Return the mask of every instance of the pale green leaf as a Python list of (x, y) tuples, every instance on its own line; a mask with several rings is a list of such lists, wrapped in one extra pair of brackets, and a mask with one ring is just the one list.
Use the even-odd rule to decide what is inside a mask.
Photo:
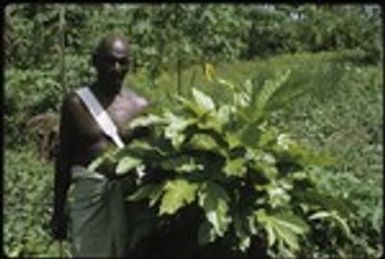
[(233, 217), (233, 221), (234, 225), (235, 233), (238, 238), (239, 241), (238, 246), (241, 251), (246, 251), (246, 249), (250, 247), (250, 243), (251, 239), (249, 235), (246, 232), (244, 228), (245, 225), (247, 225), (247, 218), (241, 218), (238, 212)]
[(131, 170), (137, 167), (142, 164), (142, 160), (137, 158), (133, 157), (126, 156), (120, 160), (116, 168), (116, 174), (118, 174), (118, 175), (126, 173)]
[(276, 237), (273, 230), (271, 225), (269, 223), (267, 226), (266, 224), (266, 228), (265, 226), (268, 236), (268, 244), (271, 248), (275, 243), (276, 241)]
[(217, 235), (223, 236), (226, 231), (231, 220), (228, 214), (228, 203), (230, 199), (226, 192), (222, 187), (217, 184), (213, 182), (206, 182), (202, 187), (198, 193), (199, 199), (199, 205), (204, 209), (206, 216), (207, 220), (212, 224)]
[(192, 93), (195, 100), (200, 106), (205, 108), (207, 110), (214, 110), (215, 108), (215, 104), (211, 97), (205, 94), (201, 91), (195, 88), (192, 88)]
[(185, 136), (184, 131), (187, 127), (195, 122), (195, 120), (193, 119), (186, 119), (182, 117), (174, 115), (173, 113), (168, 113), (164, 116), (166, 116), (168, 123), (168, 124), (164, 130), (164, 134), (166, 138), (170, 139), (172, 143), (175, 148), (179, 148), (179, 147), (185, 139)]
[(217, 113), (212, 112), (214, 113), (209, 113), (204, 116), (202, 116), (197, 125), (198, 125), (199, 129), (203, 129), (212, 130), (218, 133), (218, 134), (222, 134), (222, 128), (224, 123), (217, 115)]
[(309, 215), (309, 220), (313, 220), (326, 218), (331, 216), (330, 212), (326, 211), (320, 211), (315, 213), (310, 216)]
[(255, 104), (253, 108), (254, 110), (254, 120), (258, 120), (259, 119), (264, 115), (265, 109), (268, 104), (272, 99), (274, 95), (278, 90), (279, 89), (284, 86), (284, 84), (288, 79), (290, 75), (290, 70), (288, 70), (275, 78), (267, 80), (265, 82), (261, 89), (258, 93), (254, 102)]
[(226, 159), (226, 163), (223, 169), (223, 170), (227, 176), (233, 176), (242, 177), (245, 175), (246, 171), (247, 167), (246, 169), (245, 162), (246, 162), (244, 158), (235, 158), (237, 159), (227, 160)]
[(192, 138), (188, 141), (189, 145), (190, 146), (195, 149), (197, 149), (209, 151), (218, 151), (219, 153), (220, 147), (214, 139), (210, 135), (204, 134), (194, 134)]
[(161, 195), (163, 192), (163, 190), (165, 183), (155, 184), (150, 194), (149, 195), (150, 202), (149, 203), (150, 207), (151, 207), (158, 201), (161, 196)]
[(222, 125), (223, 125), (229, 122), (230, 118), (230, 117), (233, 112), (234, 107), (227, 105), (223, 105), (221, 106), (220, 106), (217, 113), (215, 114), (218, 122)]
[(334, 213), (333, 212), (332, 217), (335, 221), (337, 224), (337, 225), (343, 232), (347, 238), (351, 238), (352, 236), (351, 231), (346, 221), (346, 220), (341, 217), (336, 213)]
[(188, 172), (199, 171), (204, 169), (203, 165), (196, 162), (193, 157), (187, 156), (170, 156), (170, 158), (162, 161), (159, 164), (162, 169), (171, 171), (182, 172), (180, 173)]
[(326, 211), (320, 211), (315, 213), (308, 218), (311, 220), (322, 219), (326, 219), (326, 218), (334, 222), (341, 230), (347, 238), (351, 238), (352, 236), (351, 231), (345, 219), (344, 219), (335, 211), (330, 211), (332, 212)]
[(229, 88), (229, 90), (234, 90), (236, 89), (235, 85), (231, 82), (222, 78), (218, 78), (216, 79), (217, 83), (219, 83), (221, 85)]
[(189, 204), (195, 200), (196, 192), (198, 188), (198, 184), (188, 182), (185, 180), (180, 179), (167, 182), (164, 188), (165, 192), (162, 198), (159, 213), (160, 215), (167, 214), (174, 214), (178, 210), (185, 205)]
[(151, 125), (160, 123), (165, 122), (163, 118), (159, 116), (153, 114), (149, 114), (149, 115), (135, 118), (129, 123), (128, 128), (132, 129), (138, 127), (142, 127), (149, 126)]
[(294, 251), (299, 249), (298, 236), (306, 234), (309, 230), (308, 226), (303, 220), (296, 216), (292, 214), (288, 213), (278, 213), (268, 214), (263, 210), (256, 212), (257, 220), (263, 225), (267, 232), (268, 236), (269, 244), (272, 245), (274, 244), (276, 240), (280, 242), (284, 242)]
[(160, 184), (150, 184), (142, 186), (139, 189), (129, 196), (128, 195), (127, 200), (132, 201), (138, 201), (151, 197), (152, 194), (153, 196), (153, 193), (157, 193), (159, 189), (162, 185)]
[(200, 118), (201, 117), (207, 113), (207, 110), (203, 107), (199, 105), (196, 104), (196, 103), (185, 98), (180, 96), (176, 96), (176, 98), (182, 105), (185, 111), (186, 109), (190, 114), (192, 113), (196, 118)]
[(201, 245), (205, 245), (209, 243), (214, 242), (217, 236), (215, 233), (215, 231), (210, 223), (209, 224), (206, 220), (199, 226), (198, 233), (198, 244)]
[(242, 142), (241, 141), (238, 134), (235, 134), (230, 132), (226, 132), (225, 135), (225, 140), (228, 144), (229, 145), (229, 149), (232, 149), (236, 147), (241, 145)]

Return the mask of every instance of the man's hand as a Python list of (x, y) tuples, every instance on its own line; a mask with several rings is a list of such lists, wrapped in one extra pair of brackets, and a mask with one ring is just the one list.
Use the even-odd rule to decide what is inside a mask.
[(54, 214), (51, 220), (50, 224), (52, 233), (51, 233), (53, 238), (57, 240), (65, 240), (67, 237), (67, 222), (68, 220), (65, 214), (60, 215)]

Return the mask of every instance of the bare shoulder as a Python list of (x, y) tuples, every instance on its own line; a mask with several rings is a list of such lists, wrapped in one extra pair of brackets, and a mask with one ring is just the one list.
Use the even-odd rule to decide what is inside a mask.
[(71, 92), (65, 96), (63, 100), (62, 108), (62, 112), (65, 113), (77, 113), (81, 110), (83, 110), (83, 105), (81, 100), (79, 96), (74, 92)]
[(122, 96), (133, 105), (139, 109), (140, 110), (142, 110), (148, 107), (149, 105), (149, 104), (148, 100), (144, 97), (139, 95), (131, 89), (130, 89), (126, 87), (122, 88)]
[(78, 117), (80, 114), (83, 118), (85, 112), (85, 108), (83, 103), (79, 96), (73, 91), (74, 92), (71, 92), (64, 97), (62, 107), (62, 111), (63, 115), (65, 113), (71, 117)]

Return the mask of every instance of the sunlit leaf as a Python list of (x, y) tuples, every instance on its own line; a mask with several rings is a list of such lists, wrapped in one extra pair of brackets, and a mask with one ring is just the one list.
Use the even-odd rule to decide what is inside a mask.
[(139, 201), (148, 198), (154, 198), (150, 201), (156, 200), (157, 196), (153, 194), (157, 194), (161, 189), (163, 185), (161, 184), (148, 184), (141, 187), (132, 194), (126, 198), (128, 199), (126, 200), (133, 201)]
[(167, 113), (166, 115), (168, 120), (168, 124), (164, 130), (164, 134), (166, 138), (170, 139), (174, 147), (177, 148), (182, 144), (185, 139), (186, 135), (185, 137), (184, 131), (187, 127), (195, 122), (195, 120), (190, 118), (191, 119), (187, 119), (180, 117), (179, 117), (171, 113)]
[(200, 245), (204, 245), (209, 243), (214, 242), (217, 236), (214, 229), (213, 229), (212, 225), (205, 220), (206, 221), (203, 221), (199, 227), (198, 232), (198, 244)]
[(204, 134), (195, 134), (189, 141), (189, 145), (195, 149), (198, 149), (210, 151), (217, 151), (221, 148), (220, 147), (217, 143), (210, 135)]
[(205, 94), (201, 91), (195, 88), (193, 88), (192, 91), (193, 96), (198, 105), (205, 108), (207, 110), (214, 110), (215, 108), (215, 104), (211, 97)]
[(163, 118), (157, 115), (151, 114), (148, 115), (135, 118), (131, 121), (130, 122), (128, 127), (131, 129), (138, 127), (143, 127), (160, 123), (165, 122)]
[(162, 198), (161, 204), (160, 206), (159, 215), (168, 214), (173, 214), (182, 207), (194, 201), (196, 197), (196, 192), (198, 188), (198, 184), (188, 182), (187, 180), (177, 179), (179, 180), (174, 180), (167, 182), (164, 188), (165, 193)]
[(298, 236), (301, 236), (305, 234), (309, 231), (308, 225), (299, 217), (289, 213), (267, 213), (263, 210), (259, 210), (256, 214), (257, 220), (263, 225), (267, 232), (270, 246), (274, 245), (276, 239), (278, 242), (281, 240), (287, 244), (294, 251), (299, 249)]
[(142, 164), (142, 160), (134, 157), (125, 156), (127, 157), (122, 158), (117, 165), (116, 170), (116, 174), (122, 174), (126, 173), (131, 170), (137, 167)]
[(246, 251), (250, 246), (251, 239), (245, 229), (245, 226), (247, 226), (247, 218), (241, 218), (238, 212), (233, 217), (233, 222), (236, 236), (237, 236), (239, 241), (238, 246), (241, 251)]
[(247, 169), (245, 163), (246, 162), (244, 158), (235, 158), (237, 159), (233, 159), (227, 160), (223, 170), (227, 176), (232, 176), (243, 177), (245, 174)]
[(223, 236), (227, 229), (231, 220), (228, 214), (228, 203), (230, 199), (225, 190), (219, 185), (213, 182), (206, 182), (198, 192), (199, 200), (199, 206), (202, 207), (205, 213), (207, 220), (211, 223), (214, 228), (215, 232), (218, 236)]

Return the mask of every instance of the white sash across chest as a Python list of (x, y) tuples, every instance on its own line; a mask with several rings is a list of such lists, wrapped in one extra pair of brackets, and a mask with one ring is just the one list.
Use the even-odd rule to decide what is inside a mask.
[(105, 109), (101, 105), (89, 87), (84, 87), (75, 91), (82, 100), (90, 113), (99, 125), (103, 131), (107, 136), (111, 138), (116, 145), (120, 149), (124, 147), (124, 143), (119, 135), (118, 130), (116, 126)]

